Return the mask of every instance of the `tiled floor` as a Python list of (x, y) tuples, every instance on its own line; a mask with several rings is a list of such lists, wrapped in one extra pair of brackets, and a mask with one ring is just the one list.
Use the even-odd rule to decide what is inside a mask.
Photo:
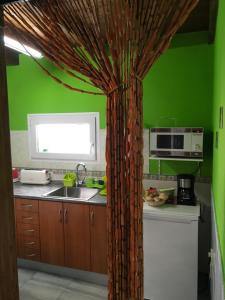
[[(38, 272), (21, 269), (19, 269), (20, 300), (85, 300), (107, 300), (107, 288), (102, 286), (89, 283), (81, 281), (74, 280)], [(209, 295), (207, 291), (199, 295), (199, 300), (210, 300)]]
[(19, 269), (20, 300), (70, 300), (74, 299), (79, 300), (107, 300), (107, 288), (105, 287), (71, 279), (62, 278), (60, 277), (43, 273)]

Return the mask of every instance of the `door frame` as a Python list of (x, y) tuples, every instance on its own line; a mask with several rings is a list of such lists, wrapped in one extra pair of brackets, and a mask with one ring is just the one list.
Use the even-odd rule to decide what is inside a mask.
[(3, 5), (0, 5), (0, 79), (1, 77), (0, 84), (0, 192), (1, 190), (0, 199), (0, 284), (0, 300), (19, 300), (18, 277), (17, 265), (16, 246), (15, 226), (13, 193), (11, 153), (10, 140), (9, 115), (8, 101), (7, 80), (5, 56), (4, 35), (4, 26)]

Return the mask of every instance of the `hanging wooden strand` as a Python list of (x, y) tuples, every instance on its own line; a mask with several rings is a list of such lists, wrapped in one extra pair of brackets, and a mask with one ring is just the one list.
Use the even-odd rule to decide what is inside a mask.
[[(89, 75), (93, 76), (95, 73), (94, 74), (94, 70), (91, 63), (90, 65), (89, 63), (88, 68), (91, 69), (91, 74), (89, 71), (88, 75), (86, 71), (84, 74), (86, 76), (91, 76)], [(79, 69), (85, 70), (84, 66), (85, 66), (86, 61), (82, 61), (79, 68), (79, 65), (77, 69), (74, 70), (79, 71), (81, 70)], [(45, 44), (47, 43), (45, 43), (41, 50), (48, 48), (46, 49), (48, 49), (50, 44), (52, 43), (48, 43), (48, 45)], [(60, 53), (56, 54), (59, 56), (60, 61), (62, 61), (61, 56), (60, 58), (61, 54)], [(72, 65), (71, 67), (71, 62), (69, 63), (71, 68), (74, 69)], [(52, 52), (52, 49), (50, 53), (54, 53), (54, 49)], [(75, 56), (73, 50), (73, 56)], [(100, 80), (96, 80), (99, 82), (100, 82)], [(44, 53), (47, 51), (43, 51)], [(69, 57), (69, 61), (71, 61), (70, 59)], [(66, 64), (65, 60), (64, 63)], [(30, 29), (33, 30), (33, 28)], [(77, 66), (77, 61), (76, 64)], [(55, 24), (54, 22), (53, 24)], [(38, 48), (40, 48), (39, 46)], [(20, 17), (21, 19), (21, 16)], [(40, 29), (41, 31), (41, 28)], [(68, 59), (67, 60), (68, 62)], [(102, 83), (102, 80), (101, 81)]]
[(142, 80), (161, 53), (167, 49), (171, 39), (179, 27), (185, 20), (198, 1), (194, 0), (66, 0), (32, 0), (30, 4), (25, 3), (16, 6), (10, 5), (5, 12), (6, 20), (11, 28), (17, 28), (24, 40), (31, 40), (31, 44), (42, 50), (55, 65), (74, 77), (76, 72), (88, 77), (90, 83), (99, 88), (107, 95), (107, 136), (106, 140), (107, 206), (108, 254), (109, 300), (143, 300), (143, 212), (142, 187), (143, 165), (143, 89)]
[[(51, 58), (52, 61), (54, 59), (56, 62), (57, 57), (56, 57), (54, 52), (55, 48), (52, 47), (50, 43), (48, 43), (48, 46), (45, 46), (46, 42), (45, 41), (43, 46), (42, 47), (42, 43), (38, 43), (39, 39), (35, 39), (30, 36), (28, 37), (22, 33), (17, 33), (20, 31), (16, 31), (18, 36), (22, 35), (22, 37), (25, 41), (32, 42), (34, 41), (34, 43), (40, 51), (48, 57), (52, 57)], [(70, 68), (72, 69), (73, 69), (73, 65), (78, 66), (76, 65), (80, 65), (80, 69), (82, 66), (82, 62), (78, 63), (80, 62), (77, 60), (74, 61), (74, 64), (72, 64), (72, 68), (71, 67), (71, 61), (73, 61), (74, 60), (70, 60), (70, 64), (68, 65), (66, 59), (65, 61), (65, 57), (63, 55), (59, 54), (59, 60)], [(26, 30), (29, 25), (26, 25), (28, 26), (23, 28)], [(31, 27), (29, 27), (32, 31), (34, 29)], [(89, 75), (90, 73), (88, 72), (85, 74)], [(19, 17), (22, 19), (22, 18), (20, 15)], [(7, 15), (6, 20), (8, 16), (9, 15)], [(70, 56), (74, 58), (72, 55)], [(23, 24), (22, 21), (21, 24)], [(71, 52), (74, 53), (74, 52), (75, 51)], [(83, 69), (84, 71), (84, 66)]]

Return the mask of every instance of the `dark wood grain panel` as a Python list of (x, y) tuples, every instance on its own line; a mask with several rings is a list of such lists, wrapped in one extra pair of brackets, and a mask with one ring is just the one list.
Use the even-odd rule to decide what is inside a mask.
[(41, 261), (46, 263), (64, 266), (64, 244), (63, 221), (63, 215), (62, 204), (61, 202), (45, 201), (40, 201), (39, 204), (40, 226), (41, 253)]
[(216, 30), (216, 26), (218, 13), (218, 0), (209, 0), (210, 2), (210, 6), (209, 23), (209, 30), (208, 39), (209, 43), (213, 43), (215, 39)]
[(208, 31), (209, 25), (210, 2), (210, 0), (200, 0), (198, 4), (194, 10), (191, 13), (185, 22), (181, 27), (179, 31), (179, 32), (186, 33), (191, 32)]
[(107, 207), (103, 206), (92, 205), (90, 208), (91, 242), (91, 270), (92, 272), (103, 273), (107, 274), (107, 219), (106, 208)]
[(78, 269), (90, 271), (91, 270), (90, 247), (90, 230), (89, 209), (89, 205), (64, 203), (64, 223), (65, 245), (65, 263), (67, 267), (77, 268)]
[(3, 42), (4, 29), (3, 12), (3, 8), (0, 4), (0, 78), (1, 76), (0, 83), (0, 189), (1, 193), (0, 206), (0, 276), (0, 300), (18, 300), (19, 298), (17, 269), (16, 252), (16, 246), (15, 225), (14, 216), (13, 193), (13, 189), (11, 175), (11, 166), (12, 168), (11, 160), (10, 141), (9, 118), (8, 104), (7, 85), (7, 81), (5, 61), (5, 48)]
[(5, 48), (6, 54), (6, 65), (9, 66), (14, 66), (19, 65), (19, 52), (13, 50), (7, 47)]
[(5, 0), (1, 1), (1, 4), (4, 5), (9, 4), (15, 2), (21, 2), (24, 0)]

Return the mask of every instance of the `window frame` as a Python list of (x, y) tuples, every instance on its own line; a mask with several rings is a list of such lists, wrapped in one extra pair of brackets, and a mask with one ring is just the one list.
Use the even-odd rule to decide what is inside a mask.
[[(29, 147), (30, 159), (33, 160), (58, 161), (80, 161), (95, 162), (99, 161), (100, 153), (100, 139), (99, 112), (86, 112), (84, 113), (60, 113), (38, 114), (28, 114), (27, 118), (28, 122)], [(36, 126), (40, 124), (60, 124), (60, 123), (64, 124), (73, 123), (78, 124), (85, 123), (89, 123), (91, 126), (91, 136), (92, 154), (79, 154), (57, 153), (44, 153), (38, 152), (37, 141)]]

